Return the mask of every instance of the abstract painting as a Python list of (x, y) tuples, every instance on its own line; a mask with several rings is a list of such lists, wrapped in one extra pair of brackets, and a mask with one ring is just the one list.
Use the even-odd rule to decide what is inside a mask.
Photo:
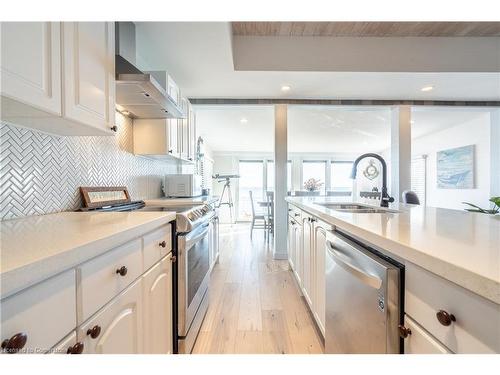
[(474, 146), (472, 145), (460, 147), (437, 152), (437, 187), (444, 189), (470, 189), (474, 188)]

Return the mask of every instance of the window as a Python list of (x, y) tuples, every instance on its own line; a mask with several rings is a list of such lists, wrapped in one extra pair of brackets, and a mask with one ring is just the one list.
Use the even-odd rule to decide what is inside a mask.
[(411, 163), (411, 190), (416, 193), (419, 199), (421, 205), (425, 205), (426, 200), (426, 155), (420, 155), (422, 156), (413, 157)]
[(353, 163), (348, 161), (331, 161), (331, 183), (330, 190), (336, 192), (352, 192), (353, 181), (350, 177)]
[(247, 221), (251, 219), (252, 215), (252, 207), (249, 193), (251, 190), (255, 206), (257, 207), (257, 202), (264, 200), (264, 165), (263, 160), (255, 160), (249, 161), (239, 160), (239, 183), (238, 216), (238, 220)]
[(312, 161), (304, 160), (302, 163), (302, 185), (301, 190), (305, 190), (303, 184), (308, 180), (312, 178), (318, 180), (323, 184), (320, 188), (320, 194), (325, 194), (325, 190), (326, 188), (325, 184), (326, 170), (326, 161)]
[[(268, 159), (267, 164), (267, 190), (272, 191), (274, 191), (274, 161)], [(288, 191), (291, 191), (292, 185), (292, 162), (288, 160), (287, 165), (287, 187)]]

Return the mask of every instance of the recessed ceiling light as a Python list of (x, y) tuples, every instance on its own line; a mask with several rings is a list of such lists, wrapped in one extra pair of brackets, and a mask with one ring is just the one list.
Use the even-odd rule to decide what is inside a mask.
[(283, 92), (287, 92), (291, 90), (291, 87), (288, 85), (284, 85), (281, 87), (281, 91)]
[(249, 121), (245, 118), (241, 118), (240, 121), (240, 122), (244, 124), (248, 122)]
[(434, 86), (430, 85), (426, 86), (425, 86), (421, 88), (421, 91), (425, 92), (432, 91), (434, 88)]

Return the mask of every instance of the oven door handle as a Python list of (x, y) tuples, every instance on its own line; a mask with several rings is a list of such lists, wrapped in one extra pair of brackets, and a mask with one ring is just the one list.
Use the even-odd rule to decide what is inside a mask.
[(190, 248), (192, 244), (198, 242), (199, 240), (207, 235), (209, 228), (209, 222), (198, 229), (194, 231), (189, 233), (186, 237), (186, 248)]

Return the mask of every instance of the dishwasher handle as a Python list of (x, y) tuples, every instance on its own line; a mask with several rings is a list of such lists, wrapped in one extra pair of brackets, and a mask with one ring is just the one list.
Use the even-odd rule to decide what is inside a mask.
[(331, 257), (335, 262), (339, 266), (362, 282), (366, 285), (378, 290), (382, 285), (382, 280), (378, 277), (367, 273), (362, 270), (346, 260), (349, 258), (349, 257), (337, 248), (334, 243), (329, 240), (327, 240), (326, 244), (327, 250)]

